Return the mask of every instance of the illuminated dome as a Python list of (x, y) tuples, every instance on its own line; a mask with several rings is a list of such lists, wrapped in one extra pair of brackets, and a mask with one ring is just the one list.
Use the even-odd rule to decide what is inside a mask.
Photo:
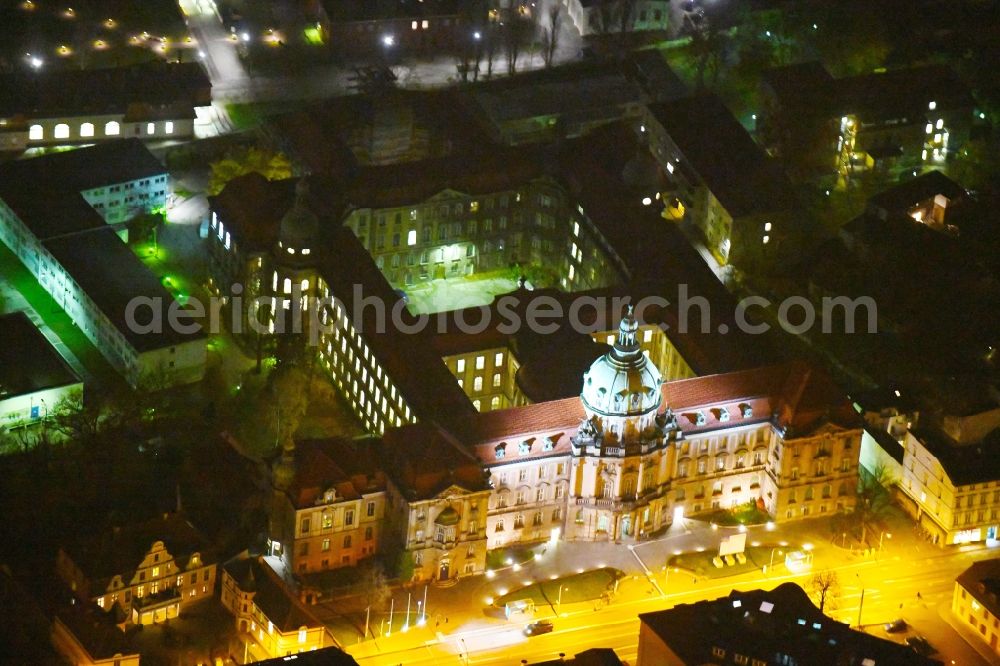
[(639, 416), (656, 413), (661, 403), (661, 390), (662, 378), (660, 372), (641, 350), (637, 338), (638, 325), (631, 306), (620, 324), (616, 342), (612, 350), (594, 362), (584, 376), (583, 389), (581, 397), (587, 411), (601, 417)]
[(281, 220), (279, 231), (279, 247), (289, 254), (302, 254), (304, 249), (308, 255), (315, 246), (319, 232), (319, 219), (310, 209), (307, 202), (309, 190), (307, 181), (303, 178), (298, 181), (296, 188), (295, 202)]

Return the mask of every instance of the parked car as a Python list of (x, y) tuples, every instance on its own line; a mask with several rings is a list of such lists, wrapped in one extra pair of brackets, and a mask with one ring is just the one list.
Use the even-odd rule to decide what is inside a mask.
[(524, 632), (526, 636), (534, 636), (552, 632), (554, 628), (552, 621), (542, 620), (543, 621), (538, 621), (528, 624)]
[(908, 626), (905, 620), (901, 618), (897, 619), (884, 625), (884, 630), (888, 633), (898, 633), (906, 631)]
[(905, 638), (905, 643), (916, 652), (924, 656), (930, 656), (937, 653), (937, 650), (931, 645), (927, 639), (922, 636), (913, 636)]

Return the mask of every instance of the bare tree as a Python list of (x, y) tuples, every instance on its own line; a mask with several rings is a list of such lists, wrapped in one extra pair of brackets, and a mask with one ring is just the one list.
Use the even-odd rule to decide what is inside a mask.
[(820, 612), (823, 612), (828, 600), (831, 601), (839, 594), (839, 581), (836, 571), (826, 570), (815, 574), (811, 579), (810, 584), (813, 593), (818, 600)]
[(534, 23), (529, 19), (519, 16), (515, 16), (503, 24), (504, 29), (503, 36), (508, 74), (512, 75), (517, 72), (517, 62), (522, 50), (530, 41), (534, 31)]
[(884, 465), (878, 464), (869, 473), (861, 466), (855, 505), (849, 516), (854, 525), (860, 532), (860, 540), (862, 544), (867, 544), (868, 532), (882, 525), (891, 504), (891, 498), (889, 488), (894, 485), (896, 481), (888, 469)]
[(560, 2), (553, 2), (549, 7), (547, 14), (548, 22), (547, 26), (543, 27), (542, 43), (543, 49), (542, 53), (545, 66), (547, 68), (551, 67), (554, 60), (554, 56), (558, 46), (562, 6)]

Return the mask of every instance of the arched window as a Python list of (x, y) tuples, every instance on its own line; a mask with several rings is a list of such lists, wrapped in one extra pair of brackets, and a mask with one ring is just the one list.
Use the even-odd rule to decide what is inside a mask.
[(35, 124), (37, 125), (32, 125), (29, 129), (29, 140), (36, 141), (43, 140), (44, 136), (44, 130), (41, 125)]
[(81, 124), (80, 129), (80, 137), (94, 137), (94, 124), (87, 122)]
[(55, 126), (54, 131), (54, 138), (59, 139), (64, 139), (69, 138), (70, 133), (68, 124), (60, 123)]
[(285, 278), (283, 282), (283, 291), (286, 295), (287, 294), (291, 293), (291, 282), (290, 278)]
[(110, 121), (105, 124), (104, 128), (104, 132), (106, 136), (115, 136), (119, 135), (121, 130), (120, 125), (117, 121)]

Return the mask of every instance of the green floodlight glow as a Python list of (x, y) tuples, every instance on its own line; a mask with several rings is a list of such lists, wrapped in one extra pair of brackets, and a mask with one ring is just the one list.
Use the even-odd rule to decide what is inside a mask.
[(307, 43), (311, 45), (323, 45), (323, 39), (322, 34), (318, 26), (311, 26), (304, 29), (303, 34)]

